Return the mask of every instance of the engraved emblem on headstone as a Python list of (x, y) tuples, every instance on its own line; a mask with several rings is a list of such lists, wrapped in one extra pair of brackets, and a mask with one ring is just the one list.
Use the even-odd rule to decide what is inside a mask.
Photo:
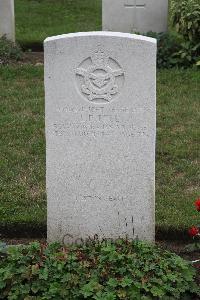
[(81, 93), (91, 102), (96, 103), (108, 103), (113, 100), (114, 96), (118, 94), (123, 85), (124, 81), (124, 72), (118, 62), (107, 55), (105, 51), (100, 48), (91, 55), (91, 56), (82, 61), (76, 70), (76, 75)]

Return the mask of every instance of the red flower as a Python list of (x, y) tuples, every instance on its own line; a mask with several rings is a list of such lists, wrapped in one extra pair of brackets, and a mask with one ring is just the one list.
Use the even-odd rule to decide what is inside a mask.
[(200, 211), (200, 198), (196, 200), (194, 204), (195, 204), (197, 211)]
[(189, 235), (192, 237), (194, 237), (199, 234), (199, 229), (196, 227), (195, 226), (191, 227), (188, 231)]

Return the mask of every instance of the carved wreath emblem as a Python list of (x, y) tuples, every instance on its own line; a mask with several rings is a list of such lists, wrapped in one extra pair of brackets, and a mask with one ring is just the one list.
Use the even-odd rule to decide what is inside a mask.
[(110, 102), (113, 98), (119, 91), (119, 89), (122, 85), (124, 77), (124, 72), (118, 63), (107, 55), (103, 50), (99, 49), (93, 55), (82, 62), (76, 70), (76, 74), (79, 78), (80, 84), (80, 89), (83, 94), (89, 101), (99, 103), (106, 103)]

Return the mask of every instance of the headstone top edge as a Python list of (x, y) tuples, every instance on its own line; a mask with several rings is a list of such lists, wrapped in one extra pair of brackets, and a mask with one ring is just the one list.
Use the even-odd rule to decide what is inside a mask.
[(141, 35), (126, 33), (118, 32), (100, 31), (93, 31), (91, 32), (81, 32), (65, 34), (54, 36), (49, 37), (44, 40), (44, 45), (48, 43), (53, 42), (57, 40), (67, 39), (71, 38), (80, 37), (117, 37), (129, 39), (133, 40), (144, 41), (157, 45), (157, 40), (154, 38), (148, 37)]

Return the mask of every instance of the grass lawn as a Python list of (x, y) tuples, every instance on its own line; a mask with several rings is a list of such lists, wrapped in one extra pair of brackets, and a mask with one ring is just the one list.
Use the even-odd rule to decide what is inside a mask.
[[(0, 164), (1, 173), (0, 180), (0, 229), (11, 228), (15, 229), (17, 225), (38, 228), (45, 228), (46, 220), (45, 169), (44, 107), (43, 72), (43, 67), (39, 66), (23, 65), (25, 66), (0, 66), (0, 73), (0, 135), (1, 139), (0, 146), (1, 159)], [(193, 70), (182, 71), (181, 70), (159, 71), (157, 90), (158, 94), (157, 115), (157, 131), (156, 208), (157, 227), (165, 231), (172, 230), (185, 230), (194, 223), (198, 223), (197, 215), (193, 206), (194, 199), (199, 195), (200, 189), (198, 185), (200, 181), (199, 156), (199, 118), (198, 114), (200, 110), (199, 98), (200, 88), (200, 72)]]
[[(16, 32), (16, 39), (24, 49), (31, 49), (35, 50), (42, 49), (43, 42), (46, 37), (66, 33), (84, 31), (94, 31), (102, 29), (102, 0), (15, 0), (15, 10)], [(169, 17), (169, 28), (172, 30), (171, 22)]]
[(101, 6), (102, 0), (15, 0), (16, 29), (16, 39), (23, 47), (36, 49), (37, 47), (41, 48), (43, 41), (46, 37), (66, 33), (80, 31), (88, 31), (101, 30)]

